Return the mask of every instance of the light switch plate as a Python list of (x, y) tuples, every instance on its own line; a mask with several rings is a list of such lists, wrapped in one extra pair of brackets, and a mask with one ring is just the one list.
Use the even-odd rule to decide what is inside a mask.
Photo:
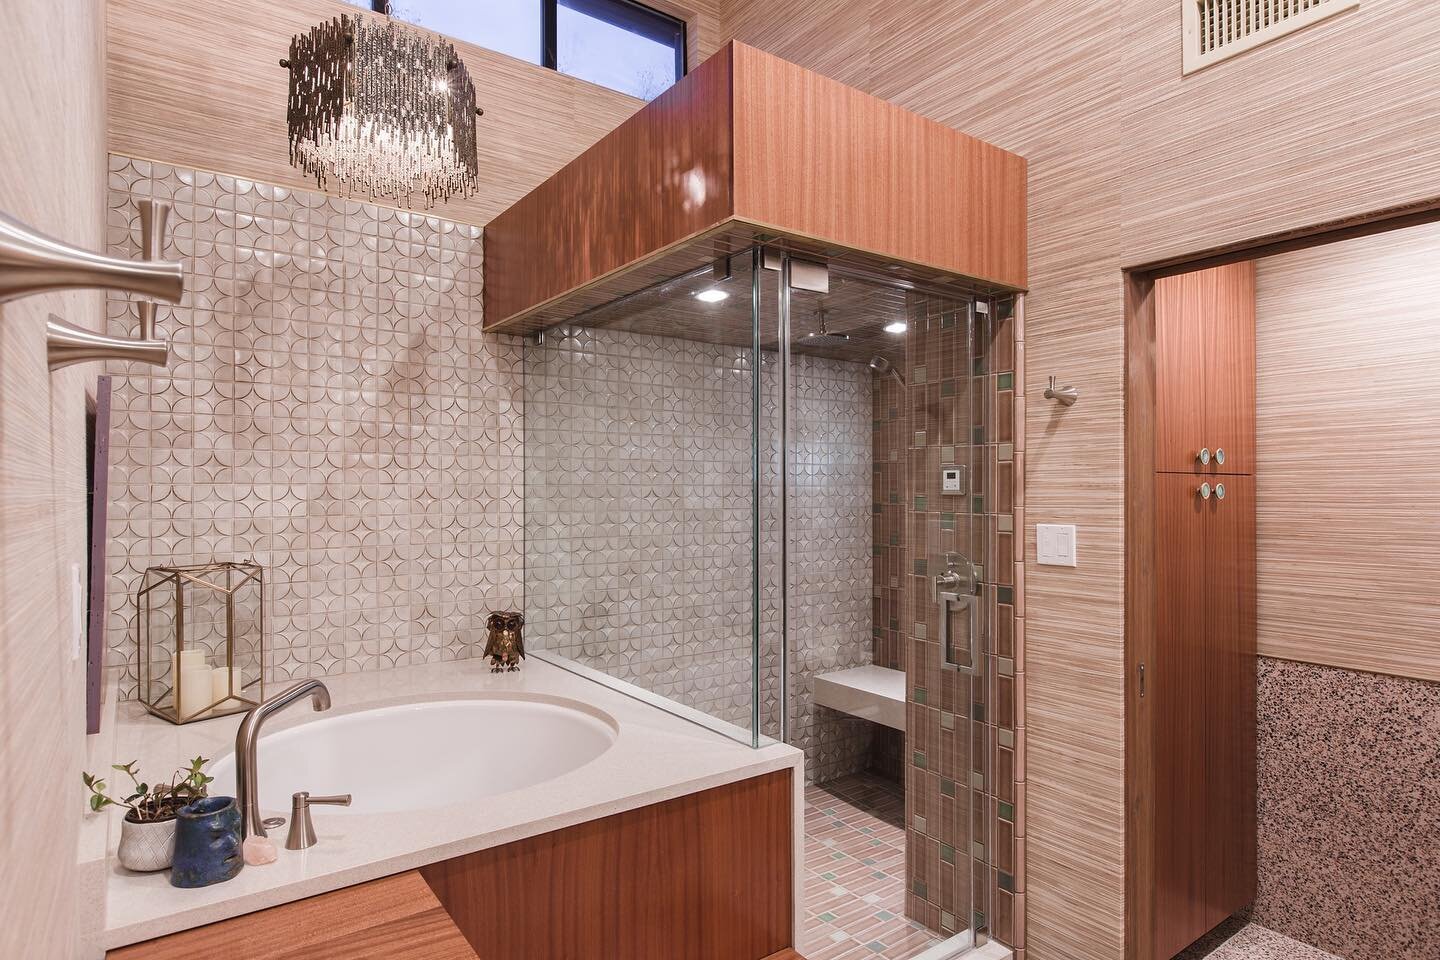
[(1050, 524), (1036, 524), (1037, 564), (1076, 567), (1076, 527), (1072, 525)]
[(77, 563), (71, 563), (71, 632), (72, 636), (71, 653), (72, 662), (79, 660), (84, 648), (85, 624), (85, 588), (81, 565)]

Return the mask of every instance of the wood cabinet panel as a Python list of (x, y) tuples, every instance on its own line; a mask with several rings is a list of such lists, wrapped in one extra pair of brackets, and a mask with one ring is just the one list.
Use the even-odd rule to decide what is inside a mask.
[[(1253, 473), (1255, 442), (1254, 264), (1243, 262), (1161, 278), (1155, 281), (1155, 343), (1156, 469), (1171, 472), (1183, 471), (1212, 476)], [(1203, 464), (1196, 456), (1203, 448), (1213, 453), (1208, 464)], [(1215, 452), (1223, 450), (1224, 463)]]
[(1210, 504), (1195, 493), (1201, 479), (1185, 474), (1155, 474), (1156, 563), (1154, 576), (1157, 595), (1154, 653), (1147, 667), (1147, 697), (1151, 702), (1153, 836), (1153, 956), (1170, 958), (1209, 928), (1207, 903), (1209, 894), (1205, 871), (1207, 839), (1206, 763), (1209, 714), (1205, 704), (1208, 648), (1206, 570), (1206, 530)]
[(1251, 260), (1202, 271), (1209, 276), (1207, 293), (1204, 368), (1206, 378), (1205, 419), (1205, 441), (1212, 450), (1223, 449), (1225, 462), (1212, 461), (1208, 472), (1214, 474), (1251, 474), (1254, 470), (1255, 447), (1255, 266)]
[(1204, 304), (1209, 300), (1214, 286), (1213, 274), (1203, 271), (1158, 279), (1154, 284), (1155, 314), (1155, 470), (1172, 472), (1200, 471), (1197, 452), (1208, 444), (1204, 414), (1206, 399), (1205, 359), (1206, 355)]
[(787, 770), (660, 803), (422, 868), (425, 877), (483, 960), (745, 960), (767, 957), (793, 945), (792, 783)]
[[(1202, 477), (1186, 473), (1155, 474), (1156, 564), (1155, 642), (1148, 667), (1150, 768), (1135, 773), (1151, 785), (1154, 831), (1139, 841), (1150, 844), (1148, 863), (1153, 899), (1150, 958), (1170, 958), (1253, 899), (1255, 879), (1255, 541), (1254, 478), (1247, 476)], [(1208, 500), (1196, 492), (1202, 483), (1213, 488)]]
[(1215, 479), (1216, 492), (1205, 508), (1205, 586), (1203, 680), (1205, 774), (1203, 783), (1206, 847), (1206, 929), (1211, 928), (1254, 899), (1256, 873), (1256, 803), (1255, 524), (1255, 481), (1250, 476), (1228, 476)]
[(200, 956), (209, 960), (351, 960), (360, 956), (374, 960), (477, 960), (477, 955), (419, 873), (411, 871), (110, 951), (106, 960), (191, 960)]

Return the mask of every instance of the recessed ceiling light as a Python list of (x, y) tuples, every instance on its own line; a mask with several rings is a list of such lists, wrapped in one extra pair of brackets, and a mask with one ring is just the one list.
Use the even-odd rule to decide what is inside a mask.
[(699, 292), (695, 294), (696, 299), (706, 303), (713, 303), (721, 301), (725, 299), (730, 295), (726, 292), (715, 288), (710, 288)]
[(907, 329), (907, 323), (904, 321), (895, 321), (885, 325), (883, 329), (886, 333), (895, 334), (904, 333)]

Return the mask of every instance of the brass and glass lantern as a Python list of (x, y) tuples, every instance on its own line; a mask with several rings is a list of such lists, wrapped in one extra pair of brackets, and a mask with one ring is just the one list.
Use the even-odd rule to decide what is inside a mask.
[(315, 178), (322, 189), (332, 182), (342, 191), (409, 202), (414, 194), (422, 195), (428, 203), (471, 195), (477, 178), (475, 90), (454, 46), (439, 37), (382, 17), (341, 15), (292, 38), (289, 56), (280, 63), (289, 70), (288, 122), (291, 163)]
[(263, 701), (264, 627), (264, 568), (253, 562), (215, 562), (191, 566), (157, 566), (146, 569), (137, 597), (139, 698), (150, 713), (178, 724), (246, 711)]

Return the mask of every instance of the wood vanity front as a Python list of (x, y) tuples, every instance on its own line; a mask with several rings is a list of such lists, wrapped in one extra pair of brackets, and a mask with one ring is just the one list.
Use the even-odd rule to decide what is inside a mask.
[(794, 958), (793, 773), (784, 770), (709, 789), (287, 904), (110, 951), (108, 960), (155, 960), (199, 956), (220, 960), (278, 960), (371, 957), (386, 960), (676, 960), (762, 960), (777, 955)]

